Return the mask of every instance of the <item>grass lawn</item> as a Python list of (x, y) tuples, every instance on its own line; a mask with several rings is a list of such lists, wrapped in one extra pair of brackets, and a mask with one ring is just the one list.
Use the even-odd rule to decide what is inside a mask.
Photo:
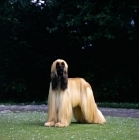
[(12, 113), (8, 112), (10, 113), (1, 113), (0, 116), (0, 140), (52, 140), (102, 140), (139, 140), (139, 119), (130, 118), (110, 117), (106, 117), (107, 123), (103, 125), (93, 124), (77, 124), (73, 119), (71, 124), (69, 127), (63, 128), (58, 128), (52, 127), (48, 128), (43, 126), (46, 117), (46, 113), (40, 112), (20, 112)]

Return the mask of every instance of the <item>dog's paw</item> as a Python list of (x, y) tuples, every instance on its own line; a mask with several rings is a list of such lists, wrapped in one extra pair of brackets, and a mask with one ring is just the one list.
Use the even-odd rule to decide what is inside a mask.
[(54, 122), (48, 122), (44, 123), (44, 126), (49, 127), (54, 126)]
[(56, 122), (55, 127), (65, 127), (68, 126), (61, 123), (57, 123)]

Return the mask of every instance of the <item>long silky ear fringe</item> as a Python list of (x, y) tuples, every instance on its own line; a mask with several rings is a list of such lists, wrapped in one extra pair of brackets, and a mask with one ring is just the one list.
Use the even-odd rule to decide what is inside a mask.
[(64, 90), (67, 88), (68, 82), (68, 74), (65, 72), (64, 72), (62, 77), (61, 78), (61, 89)]
[(55, 72), (51, 72), (51, 78), (52, 86), (52, 90), (55, 90), (57, 88), (58, 84), (58, 77)]

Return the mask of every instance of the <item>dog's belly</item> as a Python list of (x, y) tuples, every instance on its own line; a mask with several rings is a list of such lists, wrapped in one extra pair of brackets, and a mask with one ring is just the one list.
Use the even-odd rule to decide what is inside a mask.
[(81, 106), (80, 105), (81, 99), (80, 98), (80, 94), (77, 94), (77, 92), (73, 92), (75, 93), (70, 94), (72, 93), (69, 94), (72, 95), (71, 97), (70, 95), (70, 98), (72, 106), (73, 107)]

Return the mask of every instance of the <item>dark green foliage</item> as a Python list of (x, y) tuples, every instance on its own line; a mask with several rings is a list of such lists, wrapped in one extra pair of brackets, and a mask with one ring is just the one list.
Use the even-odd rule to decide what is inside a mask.
[[(50, 68), (53, 61), (58, 58), (62, 58), (66, 60), (69, 65), (69, 77), (83, 77), (91, 84), (97, 101), (138, 102), (139, 100), (138, 90), (139, 80), (138, 68), (139, 56), (139, 2), (136, 0), (118, 1), (114, 0), (102, 2), (103, 1), (69, 1), (65, 0), (63, 1), (57, 0), (51, 1), (47, 1), (39, 6), (37, 2), (33, 3), (27, 0), (22, 1), (20, 0), (7, 0), (4, 2), (0, 2), (0, 80), (0, 101), (6, 101), (11, 100), (16, 102), (39, 101), (43, 101), (47, 98), (50, 79)], [(131, 21), (135, 23), (131, 25)]]

